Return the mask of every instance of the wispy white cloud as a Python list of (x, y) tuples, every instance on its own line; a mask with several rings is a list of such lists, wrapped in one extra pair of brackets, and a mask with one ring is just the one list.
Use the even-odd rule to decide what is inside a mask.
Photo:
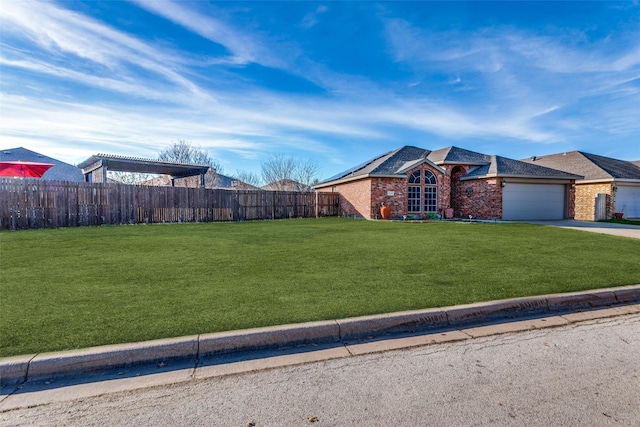
[[(87, 16), (58, 7), (54, 4), (36, 1), (27, 2), (2, 2), (0, 18), (4, 28), (2, 32), (28, 39), (42, 50), (35, 56), (28, 51), (2, 49), (1, 55), (5, 64), (93, 85), (127, 93), (136, 96), (160, 99), (159, 90), (150, 90), (143, 80), (148, 80), (148, 75), (138, 75), (135, 70), (140, 69), (161, 79), (165, 85), (189, 93), (191, 97), (204, 95), (200, 88), (176, 70), (180, 68), (180, 60), (135, 38), (102, 24)], [(162, 88), (156, 78), (154, 85), (167, 92), (167, 87)], [(47, 63), (37, 59), (46, 58)]]
[[(307, 81), (335, 95), (354, 94), (360, 90), (369, 91), (372, 85), (369, 80), (361, 76), (352, 76), (329, 68), (320, 61), (316, 61), (305, 53), (297, 41), (291, 37), (261, 31), (257, 28), (236, 27), (233, 23), (233, 16), (228, 16), (223, 20), (224, 13), (220, 12), (220, 17), (211, 16), (217, 11), (211, 6), (206, 12), (197, 9), (198, 2), (180, 2), (173, 0), (129, 0), (141, 7), (187, 29), (205, 39), (225, 47), (229, 51), (229, 56), (209, 58), (208, 62), (212, 64), (240, 66), (254, 64), (282, 71)], [(302, 26), (308, 29), (317, 24), (320, 16), (328, 11), (328, 7), (320, 5), (311, 13), (302, 18)]]
[[(640, 42), (632, 42), (628, 49), (620, 50), (619, 42), (607, 38), (590, 42), (575, 42), (582, 38), (581, 34), (573, 32), (556, 36), (544, 36), (521, 31), (512, 31), (502, 36), (506, 43), (505, 48), (514, 55), (517, 60), (524, 61), (529, 66), (555, 73), (607, 73), (628, 71), (640, 65)], [(640, 32), (626, 35), (631, 41), (640, 39)]]
[[(3, 58), (4, 64), (52, 75), (96, 87), (156, 100), (171, 101), (172, 108), (139, 111), (160, 118), (152, 121), (155, 133), (146, 128), (142, 135), (175, 134), (186, 130), (197, 138), (228, 141), (229, 135), (257, 138), (270, 138), (283, 133), (294, 134), (304, 132), (353, 138), (386, 138), (386, 133), (378, 124), (398, 125), (451, 137), (467, 137), (473, 135), (497, 135), (502, 133), (510, 137), (541, 140), (550, 135), (533, 129), (529, 112), (517, 118), (513, 112), (503, 120), (489, 120), (485, 117), (477, 118), (477, 111), (465, 111), (459, 107), (416, 99), (397, 102), (393, 93), (374, 87), (363, 90), (364, 81), (354, 85), (351, 76), (342, 76), (320, 66), (310, 68), (309, 73), (334, 82), (344, 79), (345, 92), (332, 99), (310, 100), (254, 89), (249, 92), (218, 94), (215, 90), (199, 88), (172, 68), (182, 60), (168, 56), (156, 48), (77, 14), (47, 5), (39, 9), (43, 26), (36, 26), (24, 19), (32, 10), (14, 11), (15, 20), (47, 49), (52, 50), (52, 43), (67, 52), (80, 53), (90, 60), (115, 69), (124, 69), (135, 60), (137, 65), (161, 74), (180, 87), (190, 89), (186, 94), (150, 84), (147, 78), (133, 75), (127, 71), (117, 78), (87, 73), (31, 59), (12, 60)], [(227, 46), (239, 59), (258, 60), (256, 56), (247, 53), (255, 48), (235, 48), (246, 41), (249, 46), (259, 46), (220, 22), (186, 9), (170, 1), (140, 3), (147, 8)], [(483, 52), (478, 48), (459, 50), (442, 54), (439, 59), (465, 58)], [(98, 129), (108, 125), (104, 121), (89, 120), (86, 115), (95, 110), (86, 105), (80, 117)], [(94, 50), (85, 54), (78, 40), (87, 37)], [(193, 119), (175, 119), (180, 108), (184, 108)], [(66, 122), (70, 120), (71, 110), (67, 109)], [(194, 92), (199, 94), (200, 100), (192, 98)], [(38, 108), (49, 112), (47, 104)], [(368, 95), (353, 97), (354, 92)], [(126, 137), (135, 139), (135, 132)]]
[(413, 24), (402, 19), (386, 19), (385, 24), (385, 29), (389, 53), (395, 61), (408, 63), (416, 69), (426, 68), (430, 70), (439, 70), (461, 72), (475, 71), (486, 72), (494, 72), (501, 69), (505, 60), (503, 53), (495, 43), (495, 39), (482, 32), (475, 34), (470, 34), (453, 31), (435, 31), (427, 29), (417, 28)]
[(274, 57), (266, 45), (254, 34), (249, 34), (237, 30), (221, 20), (211, 16), (200, 13), (188, 7), (183, 3), (170, 0), (131, 0), (136, 4), (149, 11), (184, 27), (206, 39), (224, 46), (229, 52), (228, 62), (237, 64), (256, 63), (267, 66), (281, 67), (278, 57)]
[(377, 110), (367, 111), (368, 115), (381, 122), (396, 126), (402, 126), (458, 140), (468, 138), (503, 138), (524, 139), (529, 141), (544, 142), (560, 136), (555, 132), (539, 130), (535, 123), (536, 118), (553, 110), (536, 110), (532, 108), (515, 111), (498, 118), (489, 113), (483, 114), (477, 111), (465, 112), (454, 106), (426, 101), (413, 102), (403, 101)]
[(328, 11), (328, 7), (324, 5), (319, 5), (314, 11), (309, 13), (304, 16), (300, 25), (305, 29), (309, 29), (317, 25), (321, 16)]
[(498, 26), (464, 31), (460, 30), (435, 31), (417, 27), (411, 23), (401, 19), (387, 19), (384, 24), (390, 54), (394, 60), (407, 63), (419, 69), (439, 70), (478, 71), (487, 73), (499, 71), (505, 66), (518, 66), (558, 73), (621, 72), (636, 68), (640, 63), (640, 30), (623, 35), (623, 43), (608, 37), (591, 41), (585, 40), (585, 35), (578, 30), (567, 30), (563, 33), (556, 32), (546, 35), (508, 26)]
[[(615, 110), (617, 128), (633, 129), (638, 132), (637, 109), (629, 105), (637, 101), (637, 87), (633, 83), (640, 72), (640, 32), (620, 34), (623, 43), (608, 37), (591, 41), (576, 30), (557, 31), (553, 34), (543, 35), (527, 30), (505, 27), (478, 28), (471, 31), (448, 30), (435, 33), (431, 30), (419, 28), (401, 19), (388, 19), (385, 25), (390, 54), (397, 61), (409, 64), (417, 74), (438, 72), (448, 74), (449, 80), (462, 84), (472, 84), (484, 102), (473, 101), (473, 92), (466, 107), (460, 104), (455, 107), (458, 112), (475, 108), (470, 124), (461, 119), (461, 127), (473, 134), (490, 133), (533, 141), (545, 141), (569, 138), (574, 128), (565, 126), (567, 122), (563, 115), (581, 114), (591, 127), (599, 121), (604, 129), (610, 122), (604, 118)], [(490, 121), (486, 104), (500, 105)], [(559, 119), (543, 121), (537, 111), (548, 112), (550, 117)], [(597, 96), (597, 104), (586, 109), (586, 104), (594, 101)], [(435, 132), (447, 132), (443, 128)]]
[(230, 130), (225, 127), (221, 129), (206, 125), (202, 118), (191, 116), (183, 117), (178, 109), (153, 109), (127, 108), (123, 106), (117, 109), (81, 103), (42, 99), (38, 100), (17, 96), (3, 95), (3, 120), (10, 122), (12, 126), (0, 128), (0, 134), (3, 141), (11, 140), (17, 142), (61, 140), (73, 145), (74, 157), (76, 161), (98, 151), (113, 153), (130, 153), (144, 157), (155, 157), (160, 148), (168, 145), (178, 139), (190, 139), (206, 148), (215, 149), (261, 152), (264, 148), (258, 143), (252, 142), (251, 138), (242, 138), (242, 129)]

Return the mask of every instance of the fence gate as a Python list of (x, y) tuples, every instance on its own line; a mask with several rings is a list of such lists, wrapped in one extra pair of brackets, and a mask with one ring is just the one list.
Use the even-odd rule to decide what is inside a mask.
[(607, 203), (607, 194), (597, 194), (595, 202), (595, 209), (594, 220), (599, 221), (597, 220), (602, 220), (606, 219)]

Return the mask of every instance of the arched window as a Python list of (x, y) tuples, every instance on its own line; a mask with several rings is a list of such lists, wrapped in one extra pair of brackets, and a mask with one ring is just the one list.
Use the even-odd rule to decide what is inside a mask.
[(424, 170), (424, 195), (425, 193), (424, 202), (424, 213), (437, 212), (437, 180), (435, 175), (429, 170)]
[(431, 171), (427, 170), (424, 171), (425, 179), (425, 185), (435, 185), (437, 184), (437, 180), (435, 176)]
[(421, 171), (417, 170), (410, 175), (408, 180), (409, 184), (408, 189), (408, 212), (413, 213), (419, 213), (421, 210), (421, 196), (422, 192), (421, 179)]
[(416, 170), (408, 176), (408, 213), (428, 213), (437, 212), (437, 178), (431, 171), (427, 170), (422, 171)]

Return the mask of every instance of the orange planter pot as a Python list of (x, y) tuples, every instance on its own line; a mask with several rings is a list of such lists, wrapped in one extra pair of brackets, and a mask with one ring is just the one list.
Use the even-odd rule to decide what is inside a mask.
[(387, 220), (390, 219), (391, 210), (390, 209), (388, 206), (383, 205), (380, 210), (380, 211), (382, 218), (383, 219)]

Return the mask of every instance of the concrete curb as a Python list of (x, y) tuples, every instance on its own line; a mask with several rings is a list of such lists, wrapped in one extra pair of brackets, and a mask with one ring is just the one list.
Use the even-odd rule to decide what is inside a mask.
[(271, 347), (299, 345), (320, 342), (338, 342), (340, 338), (340, 329), (336, 321), (319, 321), (304, 323), (224, 332), (201, 335), (199, 342), (199, 356), (204, 357), (216, 354), (262, 349)]
[(71, 351), (18, 356), (0, 359), (0, 386), (20, 384), (32, 379), (78, 374), (145, 364), (160, 363), (171, 360), (198, 360), (211, 355), (299, 345), (314, 343), (340, 343), (349, 340), (365, 339), (375, 336), (408, 333), (473, 325), (479, 325), (503, 320), (513, 320), (524, 317), (640, 303), (640, 285), (597, 290), (511, 299), (441, 308), (411, 311), (343, 319), (242, 330), (133, 343), (103, 346)]
[[(63, 373), (95, 371), (110, 367), (124, 366), (176, 359), (187, 359), (196, 360), (198, 353), (198, 335), (168, 339), (94, 347), (85, 349), (61, 352), (37, 354), (29, 363), (27, 374), (27, 378), (35, 378), (59, 375)], [(2, 368), (0, 363), (0, 373)]]

